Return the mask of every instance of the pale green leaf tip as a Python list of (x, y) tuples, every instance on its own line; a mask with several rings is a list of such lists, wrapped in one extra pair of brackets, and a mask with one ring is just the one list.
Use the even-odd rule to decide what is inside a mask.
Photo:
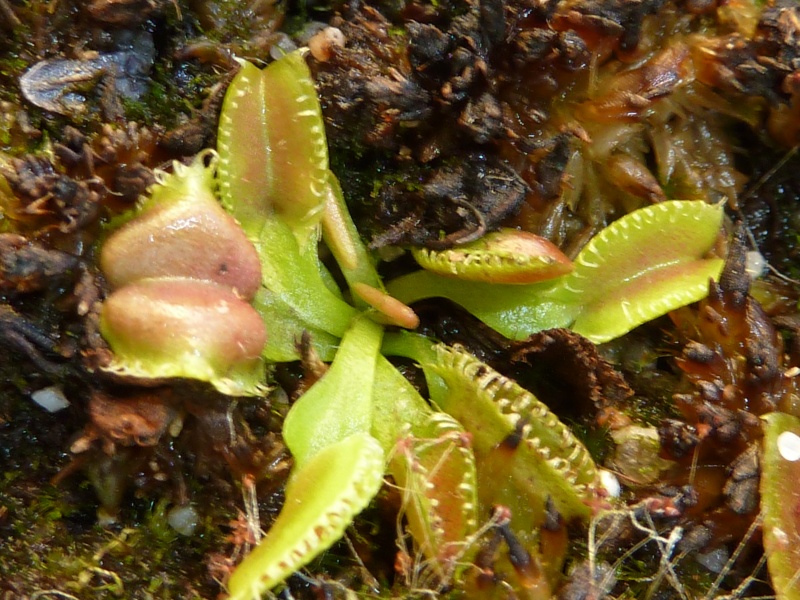
[(778, 598), (785, 600), (795, 600), (800, 598), (800, 584), (797, 576), (800, 571), (800, 521), (797, 514), (797, 495), (787, 483), (795, 481), (800, 473), (800, 419), (791, 414), (776, 412), (761, 416), (764, 423), (764, 433), (760, 488), (763, 523), (764, 548), (771, 581)]
[(292, 573), (307, 564), (339, 539), (354, 517), (366, 507), (379, 490), (383, 480), (384, 454), (380, 444), (368, 434), (358, 433), (324, 449), (293, 475), (287, 487), (285, 507), (263, 541), (244, 559), (231, 576), (228, 585), (231, 600), (258, 600), (263, 593), (279, 584)]

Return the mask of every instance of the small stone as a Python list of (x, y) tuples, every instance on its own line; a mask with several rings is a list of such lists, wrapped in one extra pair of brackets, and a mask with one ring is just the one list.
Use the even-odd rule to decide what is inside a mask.
[(184, 536), (189, 536), (193, 535), (197, 527), (199, 520), (199, 516), (195, 508), (191, 504), (181, 506), (177, 506), (171, 509), (166, 517), (169, 524), (175, 531)]
[(31, 399), (37, 404), (49, 412), (52, 413), (58, 412), (70, 406), (69, 400), (65, 397), (61, 386), (54, 385), (40, 389), (31, 393)]
[(599, 470), (600, 485), (607, 491), (609, 496), (613, 498), (619, 498), (621, 494), (621, 486), (619, 481), (615, 474), (608, 470), (604, 469)]

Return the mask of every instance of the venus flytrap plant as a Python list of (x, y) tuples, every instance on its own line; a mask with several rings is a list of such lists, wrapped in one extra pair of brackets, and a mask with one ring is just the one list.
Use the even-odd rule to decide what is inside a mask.
[[(699, 201), (667, 201), (640, 209), (620, 218), (595, 236), (577, 255), (573, 272), (551, 280), (527, 285), (495, 284), (446, 278), (428, 271), (419, 271), (399, 278), (387, 284), (389, 292), (407, 304), (428, 297), (445, 297), (461, 305), (490, 326), (511, 339), (523, 339), (536, 331), (557, 327), (569, 327), (598, 344), (618, 337), (639, 325), (706, 296), (708, 279), (718, 277), (723, 261), (719, 258), (706, 258), (719, 237), (724, 208)], [(436, 262), (427, 257), (421, 264)]]
[(516, 549), (510, 547), (509, 562), (512, 567), (504, 577), (512, 588), (531, 598), (549, 598), (560, 583), (566, 552), (566, 545), (548, 543), (541, 532), (545, 523), (555, 515), (558, 522), (588, 521), (603, 504), (604, 493), (596, 466), (587, 449), (557, 417), (532, 394), (459, 348), (436, 346), (436, 361), (423, 363), (423, 369), (431, 371), (443, 379), (446, 386), (431, 395), (434, 406), (455, 418), (470, 435), (476, 468), (477, 494), (479, 514), (487, 514), (500, 506), (507, 519), (506, 528), (515, 538)]
[[(471, 553), (478, 519), (477, 489), (475, 485), (475, 461), (467, 433), (461, 424), (444, 414), (435, 412), (413, 387), (384, 356), (379, 356), (373, 390), (374, 416), (371, 433), (381, 442), (389, 458), (387, 470), (403, 493), (403, 510), (420, 553), (428, 559), (428, 570), (441, 585), (457, 581)], [(395, 339), (382, 347), (382, 353), (414, 357), (431, 355), (433, 347), (430, 339), (411, 333), (408, 338), (394, 334), (386, 334)], [(429, 378), (443, 387), (443, 382), (435, 374)]]
[[(287, 504), (262, 544), (243, 562), (230, 579), (229, 588), (233, 598), (254, 598), (277, 584), (333, 543), (378, 490), (387, 469), (405, 490), (407, 517), (421, 552), (428, 556), (439, 580), (455, 578), (457, 560), (465, 557), (477, 524), (475, 462), (468, 436), (457, 421), (432, 409), (380, 353), (383, 329), (369, 317), (414, 326), (417, 317), (404, 305), (387, 295), (351, 220), (334, 177), (326, 170), (325, 213), (321, 215), (327, 237), (362, 312), (345, 302), (327, 277), (316, 252), (319, 228), (308, 226), (321, 209), (307, 205), (303, 213), (276, 209), (274, 199), (258, 200), (260, 209), (254, 208), (249, 182), (237, 178), (253, 175), (257, 165), (229, 157), (247, 155), (236, 135), (224, 135), (224, 128), (236, 122), (243, 104), (229, 102), (222, 122), (220, 186), (228, 207), (246, 228), (242, 231), (235, 219), (220, 211), (210, 187), (213, 164), (203, 165), (201, 156), (192, 168), (175, 167), (175, 175), (160, 178), (160, 187), (104, 246), (104, 268), (121, 289), (110, 296), (103, 313), (103, 330), (118, 359), (134, 362), (149, 353), (157, 366), (146, 373), (150, 376), (184, 376), (211, 381), (226, 393), (247, 393), (246, 385), (220, 385), (244, 366), (253, 368), (252, 390), (260, 390), (261, 364), (259, 356), (267, 323), (276, 341), (262, 352), (269, 359), (291, 360), (297, 355), (293, 345), (303, 332), (310, 332), (325, 356), (334, 360), (329, 372), (295, 403), (284, 424), (284, 437), (297, 462), (287, 489)], [(241, 88), (261, 78), (244, 64), (240, 81), (232, 83), (230, 94), (242, 99)], [(321, 120), (316, 126), (302, 97), (302, 120), (308, 130), (290, 134), (320, 137)], [(273, 85), (287, 85), (289, 97), (307, 88), (284, 82), (286, 68)], [(295, 59), (286, 61), (295, 78), (307, 77)], [(270, 133), (269, 143), (285, 149), (280, 131)], [(183, 196), (199, 198), (193, 209)], [(179, 362), (185, 371), (164, 370)], [(247, 198), (241, 210), (235, 205), (239, 197)], [(259, 316), (246, 301), (253, 296)], [(261, 265), (256, 268), (251, 238)], [(129, 320), (127, 312), (135, 312), (140, 319)], [(282, 173), (281, 177), (298, 177), (295, 172)], [(308, 198), (320, 200), (313, 188)], [(264, 93), (263, 80), (255, 89)]]
[[(264, 541), (238, 568), (228, 584), (232, 597), (255, 598), (317, 555), (339, 537), (348, 523), (377, 491), (385, 468), (382, 457), (393, 451), (403, 425), (422, 421), (432, 411), (410, 385), (379, 353), (382, 328), (364, 317), (328, 288), (316, 251), (318, 232), (305, 227), (312, 217), (321, 219), (325, 238), (352, 289), (356, 305), (407, 322), (416, 318), (409, 309), (391, 301), (383, 291), (383, 285), (349, 215), (335, 177), (327, 169), (326, 146), (318, 107), (309, 75), (300, 54), (294, 54), (261, 71), (245, 63), (228, 91), (220, 126), (220, 188), (224, 201), (254, 238), (262, 260), (263, 285), (254, 302), (274, 333), (264, 355), (271, 359), (288, 360), (296, 358), (295, 341), (307, 331), (325, 358), (333, 354), (336, 338), (344, 336), (328, 373), (295, 403), (284, 424), (283, 435), (296, 460), (295, 472), (287, 489), (286, 507)], [(280, 163), (280, 151), (310, 145), (315, 160), (310, 178)], [(278, 87), (280, 98), (294, 97), (297, 105), (284, 101), (276, 118), (286, 121), (291, 117), (291, 126), (272, 128), (261, 123), (262, 116), (273, 110), (270, 91)], [(268, 190), (290, 190), (300, 185), (311, 187), (303, 190), (304, 214), (277, 206), (292, 200)], [(306, 472), (324, 469), (326, 463), (339, 477), (318, 482), (312, 492)], [(251, 151), (252, 135), (263, 136), (264, 156)], [(373, 464), (380, 459), (380, 469), (362, 471), (358, 465)], [(275, 184), (273, 178), (294, 178), (293, 184)], [(238, 133), (254, 124), (264, 131)], [(355, 469), (350, 474), (343, 470), (348, 463)], [(324, 185), (318, 168), (324, 167)], [(373, 387), (382, 399), (374, 398)]]
[[(441, 581), (458, 578), (456, 561), (469, 555), (468, 541), (473, 539), (479, 515), (498, 502), (510, 506), (514, 531), (523, 532), (524, 546), (535, 557), (538, 552), (536, 532), (544, 521), (548, 501), (565, 520), (588, 518), (599, 495), (596, 470), (586, 450), (536, 398), (469, 356), (453, 349), (436, 349), (424, 336), (390, 335), (382, 351), (413, 357), (423, 365), (434, 405), (457, 419), (435, 413), (410, 384), (379, 354), (380, 328), (362, 317), (352, 320), (357, 311), (329, 289), (314, 248), (316, 232), (296, 228), (267, 200), (263, 213), (252, 209), (251, 186), (239, 187), (238, 178), (254, 172), (245, 143), (254, 134), (230, 135), (224, 129), (258, 120), (265, 96), (269, 68), (260, 75), (245, 66), (232, 86), (221, 124), (220, 152), (237, 155), (220, 170), (221, 191), (236, 215), (237, 197), (247, 197), (240, 219), (248, 222), (261, 256), (264, 288), (255, 299), (262, 315), (280, 330), (282, 360), (293, 356), (292, 339), (309, 330), (328, 356), (334, 352), (337, 337), (345, 335), (329, 373), (300, 399), (287, 417), (283, 434), (298, 463), (287, 492), (287, 506), (261, 546), (238, 568), (229, 585), (234, 598), (255, 597), (329, 546), (346, 526), (343, 515), (353, 516), (369, 501), (363, 490), (377, 491), (373, 471), (361, 488), (354, 472), (342, 472), (339, 481), (328, 479), (310, 495), (308, 471), (349, 460), (359, 465), (380, 455), (389, 458), (386, 468), (403, 490), (409, 528)], [(722, 209), (696, 203), (696, 212), (711, 223), (673, 248), (654, 244), (654, 237), (681, 233), (688, 221), (679, 219), (687, 203), (668, 203), (656, 213), (620, 221), (601, 234), (577, 262), (577, 269), (550, 244), (518, 232), (501, 232), (465, 248), (442, 253), (416, 252), (420, 262), (444, 273), (473, 280), (451, 279), (423, 271), (393, 283), (390, 289), (410, 301), (430, 294), (465, 299), (467, 307), (507, 336), (524, 337), (537, 330), (601, 318), (600, 335), (608, 335), (606, 294), (621, 302), (637, 301), (637, 282), (658, 282), (665, 273), (676, 288), (687, 281), (688, 264), (698, 262), (704, 280), (718, 265), (702, 258), (717, 238)], [(350, 218), (334, 176), (327, 171), (325, 212), (321, 216), (324, 237), (344, 273), (356, 307), (402, 325), (415, 326), (414, 312), (386, 292)], [(633, 261), (622, 278), (612, 271), (627, 261), (636, 244), (655, 246), (654, 256)], [(293, 134), (322, 138), (308, 111)], [(261, 133), (267, 146), (281, 146), (279, 129)], [(295, 60), (289, 63), (294, 77), (307, 77), (306, 69)], [(255, 160), (266, 162), (267, 177), (276, 176), (268, 154)], [(629, 318), (621, 327), (626, 330), (638, 324)], [(533, 582), (550, 590), (552, 581)], [(306, 198), (319, 199), (316, 187)], [(498, 473), (504, 480), (500, 487), (493, 479)], [(298, 104), (306, 103), (306, 94), (300, 92)], [(302, 214), (317, 216), (316, 207)], [(549, 573), (559, 573), (558, 560)], [(635, 235), (621, 235), (630, 227)]]
[[(122, 287), (108, 299), (103, 318), (105, 335), (118, 357), (133, 363), (145, 354), (154, 355), (156, 364), (170, 364), (173, 353), (192, 366), (192, 352), (207, 365), (163, 376), (186, 376), (210, 381), (227, 393), (258, 393), (263, 372), (261, 360), (284, 361), (297, 359), (296, 343), (305, 332), (322, 358), (333, 361), (329, 371), (294, 404), (284, 423), (283, 436), (296, 461), (282, 512), (260, 545), (238, 567), (228, 582), (232, 599), (254, 600), (333, 544), (379, 490), (385, 471), (403, 488), (409, 529), (440, 582), (459, 580), (461, 560), (468, 562), (479, 518), (498, 502), (511, 508), (511, 525), (530, 554), (537, 557), (537, 535), (549, 501), (565, 520), (588, 518), (598, 495), (597, 472), (587, 452), (562, 423), (529, 393), (460, 350), (436, 347), (425, 336), (389, 334), (383, 342), (382, 322), (416, 327), (417, 317), (405, 303), (431, 295), (451, 298), (509, 337), (521, 339), (540, 329), (570, 325), (601, 342), (667, 310), (702, 296), (708, 276), (716, 274), (721, 260), (703, 258), (718, 234), (722, 208), (696, 203), (667, 203), (624, 217), (599, 234), (576, 259), (575, 267), (549, 243), (519, 232), (503, 231), (459, 249), (438, 253), (416, 251), (419, 262), (457, 279), (422, 271), (392, 282), (388, 294), (349, 215), (338, 182), (329, 170), (321, 111), (301, 51), (260, 70), (244, 61), (225, 98), (219, 133), (218, 191), (230, 216), (220, 211), (211, 190), (210, 171), (198, 168), (198, 213), (155, 194), (104, 249), (108, 277)], [(428, 403), (382, 354), (410, 356), (423, 366), (433, 405)], [(321, 231), (352, 292), (348, 303), (321, 263), (317, 251)], [(123, 248), (142, 245), (154, 230), (161, 249), (145, 269)], [(133, 308), (160, 325), (163, 333), (129, 325), (123, 314)], [(161, 254), (180, 256), (179, 264), (160, 265)], [(551, 589), (547, 574), (534, 586)], [(177, 222), (193, 224), (182, 234)], [(271, 334), (264, 346), (265, 323)], [(702, 278), (703, 292), (693, 286)], [(244, 323), (251, 337), (242, 337)]]
[(244, 560), (235, 570), (228, 581), (229, 597), (233, 600), (256, 600), (329, 547), (341, 537), (356, 515), (367, 506), (377, 493), (383, 481), (384, 457), (380, 445), (367, 433), (355, 433), (323, 449), (293, 474), (286, 488), (286, 501), (280, 515), (270, 529), (268, 535)]

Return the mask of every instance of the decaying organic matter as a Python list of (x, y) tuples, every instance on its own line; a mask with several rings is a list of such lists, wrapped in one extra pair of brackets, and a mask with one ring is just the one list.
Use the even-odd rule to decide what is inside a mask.
[[(126, 0), (35, 2), (0, 0), (0, 346), (7, 359), (0, 364), (0, 590), (9, 598), (54, 594), (77, 597), (211, 597), (223, 589), (244, 594), (270, 554), (263, 544), (228, 588), (221, 587), (276, 520), (285, 498), (303, 498), (318, 476), (329, 475), (346, 503), (368, 504), (387, 470), (387, 484), (337, 544), (295, 576), (296, 563), (268, 574), (293, 597), (630, 597), (798, 597), (794, 557), (784, 553), (793, 517), (778, 503), (791, 479), (800, 360), (797, 267), (800, 14), (794, 1), (606, 0), (298, 3)], [(129, 212), (168, 171), (181, 172), (202, 150), (251, 139), (254, 157), (275, 143), (271, 161), (296, 177), (265, 206), (242, 204), (243, 187), (219, 189), (222, 202), (260, 245), (298, 245), (262, 277), (252, 255), (248, 290), (228, 282), (231, 251), (188, 271), (191, 278), (226, 279), (224, 292), (207, 283), (150, 280), (159, 255), (142, 266), (125, 253), (130, 281), (101, 265), (125, 230), (143, 247), (152, 220)], [(165, 328), (187, 325), (171, 316), (199, 287), (252, 315), (278, 314), (268, 325), (269, 393), (258, 398), (230, 398), (198, 381), (127, 377), (101, 371), (120, 352), (109, 334), (108, 315), (121, 291), (132, 287), (152, 312), (126, 336), (135, 357), (144, 345), (165, 352), (156, 335), (135, 338), (159, 317)], [(559, 248), (557, 277), (575, 260), (579, 277), (592, 273), (599, 256), (609, 273), (581, 290), (580, 310), (540, 332), (496, 303), (525, 293), (483, 295), (503, 277), (483, 268), (505, 257), (464, 258), (511, 227)], [(255, 123), (246, 109), (216, 141), (219, 114), (234, 114), (223, 94), (238, 70), (260, 81), (262, 70), (235, 60), (243, 56), (262, 66), (303, 45), (316, 88), (284, 79), (279, 93), (319, 96), (327, 136), (297, 133), (281, 146), (285, 122)], [(674, 225), (678, 207), (696, 206), (709, 230), (694, 255), (678, 243), (672, 279), (649, 273), (651, 262), (671, 253), (670, 243), (632, 241), (639, 257), (616, 235), (635, 222), (622, 216), (665, 214)], [(499, 437), (482, 430), (479, 417), (494, 417), (494, 404), (446, 418), (421, 399), (429, 395), (450, 413), (460, 411), (435, 377), (430, 339), (459, 346), (445, 371), (451, 391), (477, 385), (514, 424)], [(542, 431), (543, 423), (563, 433), (574, 453), (543, 458), (591, 465), (592, 481), (576, 493), (559, 474), (491, 490), (492, 474), (526, 477), (545, 468), (529, 456), (561, 448)], [(444, 262), (443, 273), (459, 275), (455, 262), (477, 263), (478, 283), (418, 274), (407, 249)], [(660, 318), (642, 308), (691, 285), (688, 270), (696, 266), (692, 299), (707, 298)], [(204, 230), (241, 241), (246, 237), (213, 200)], [(309, 534), (332, 544), (358, 510), (348, 507), (334, 526), (324, 518)], [(228, 154), (216, 181), (239, 181), (249, 165)], [(781, 271), (753, 281), (748, 266), (748, 249)], [(417, 277), (439, 292), (404, 296), (398, 283)], [(301, 414), (327, 411), (359, 420), (349, 431), (330, 415), (313, 424)], [(372, 392), (331, 401), (342, 378)], [(537, 515), (519, 517), (532, 487), (553, 497), (534, 496)], [(209, 347), (236, 327), (203, 327)], [(620, 297), (628, 301), (617, 320), (603, 302)], [(53, 415), (34, 402), (44, 394), (58, 397)], [(717, 237), (707, 215), (723, 216), (726, 235)], [(183, 207), (164, 229), (198, 215)], [(319, 219), (330, 255), (316, 253)], [(351, 320), (361, 310), (376, 315), (379, 325)], [(291, 223), (263, 228), (262, 212)], [(375, 372), (358, 367), (359, 348), (368, 354)], [(291, 204), (311, 182), (316, 186), (304, 203)], [(418, 335), (396, 333), (419, 322)]]

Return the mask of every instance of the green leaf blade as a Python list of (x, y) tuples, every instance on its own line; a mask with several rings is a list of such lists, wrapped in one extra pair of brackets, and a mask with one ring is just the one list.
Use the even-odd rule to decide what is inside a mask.
[(497, 331), (511, 339), (522, 340), (538, 330), (570, 326), (580, 308), (552, 297), (551, 292), (557, 280), (525, 285), (499, 284), (460, 280), (442, 276), (422, 269), (388, 282), (387, 291), (407, 305), (425, 298), (440, 297), (448, 299), (462, 306), (472, 314)]
[(249, 236), (256, 237), (267, 218), (279, 218), (289, 226), (302, 247), (316, 230), (322, 217), (327, 196), (328, 154), (321, 111), (310, 73), (301, 50), (287, 55), (262, 70), (244, 61), (239, 72), (230, 85), (223, 104), (218, 136), (220, 194), (227, 209), (238, 219)]
[(301, 359), (297, 344), (304, 334), (308, 334), (311, 339), (311, 343), (321, 360), (329, 362), (333, 360), (340, 338), (309, 324), (281, 297), (262, 286), (253, 301), (253, 307), (265, 322), (269, 323), (269, 335), (261, 357), (271, 363), (295, 361)]
[(432, 411), (429, 405), (420, 395), (411, 383), (383, 356), (379, 355), (377, 360), (373, 396), (373, 420), (371, 433), (381, 444), (387, 455), (393, 451), (400, 436), (406, 426), (414, 427), (425, 422)]
[(354, 517), (366, 507), (379, 490), (383, 480), (384, 454), (378, 442), (366, 433), (357, 433), (323, 449), (293, 475), (287, 487), (285, 506), (267, 536), (235, 570), (227, 584), (231, 600), (258, 600), (263, 594), (324, 551), (340, 538)]
[(589, 241), (576, 258), (574, 271), (561, 280), (561, 287), (566, 291), (565, 298), (571, 294), (577, 301), (586, 304), (615, 291), (625, 283), (648, 272), (679, 263), (697, 260), (710, 251), (717, 239), (721, 226), (723, 214), (723, 205), (713, 205), (700, 201), (665, 201), (629, 213), (607, 227)]
[[(260, 232), (256, 246), (262, 265), (262, 284), (273, 294), (279, 297), (281, 303), (291, 308), (300, 320), (309, 325), (311, 329), (318, 329), (338, 337), (343, 335), (357, 311), (332, 292), (326, 284), (316, 252), (316, 242), (312, 237), (309, 248), (301, 248), (288, 226), (278, 219), (269, 219)], [(268, 312), (262, 315), (268, 323), (271, 317)]]
[(665, 266), (639, 276), (626, 283), (623, 293), (617, 292), (597, 299), (583, 308), (571, 328), (576, 332), (596, 343), (602, 343), (623, 335), (635, 327), (652, 320), (682, 306), (698, 301), (707, 296), (709, 280), (718, 278), (724, 265), (723, 259), (707, 259)]
[(283, 435), (287, 445), (295, 458), (296, 466), (301, 467), (326, 447), (337, 443), (355, 433), (370, 433), (373, 417), (372, 394), (376, 367), (382, 336), (382, 328), (365, 317), (357, 318), (342, 340), (340, 348), (328, 372), (307, 391), (293, 406), (286, 418), (283, 428)]
[(372, 257), (364, 244), (348, 210), (342, 190), (337, 177), (330, 171), (328, 177), (328, 200), (326, 204), (326, 210), (322, 223), (323, 238), (336, 259), (349, 286), (355, 283), (363, 283), (378, 289), (383, 289), (383, 283), (374, 266)]
[(800, 419), (792, 415), (781, 413), (771, 413), (762, 417), (764, 424), (764, 443), (762, 473), (760, 487), (764, 542), (768, 568), (777, 597), (786, 600), (800, 600), (800, 518), (800, 488), (796, 485), (800, 478), (800, 462), (796, 453), (800, 438)]
[(581, 307), (572, 328), (598, 344), (624, 334), (635, 327), (675, 309), (705, 297), (709, 279), (718, 277), (724, 262), (718, 258), (705, 258), (718, 239), (724, 214), (722, 205), (711, 205), (701, 201), (667, 201), (643, 208), (626, 215), (603, 230), (582, 249), (575, 261), (575, 271), (558, 281), (552, 295), (568, 305)]
[[(439, 346), (437, 350), (438, 360), (433, 364), (425, 365), (443, 378), (449, 392), (437, 400), (440, 409), (457, 419), (472, 436), (472, 445), (478, 468), (478, 486), (484, 503), (498, 503), (511, 507), (517, 523), (524, 521), (526, 530), (543, 522), (548, 498), (565, 519), (588, 518), (591, 514), (590, 504), (596, 499), (598, 474), (594, 462), (586, 449), (544, 404), (527, 391), (462, 350)], [(505, 448), (505, 442), (516, 437), (520, 439), (513, 447)]]

